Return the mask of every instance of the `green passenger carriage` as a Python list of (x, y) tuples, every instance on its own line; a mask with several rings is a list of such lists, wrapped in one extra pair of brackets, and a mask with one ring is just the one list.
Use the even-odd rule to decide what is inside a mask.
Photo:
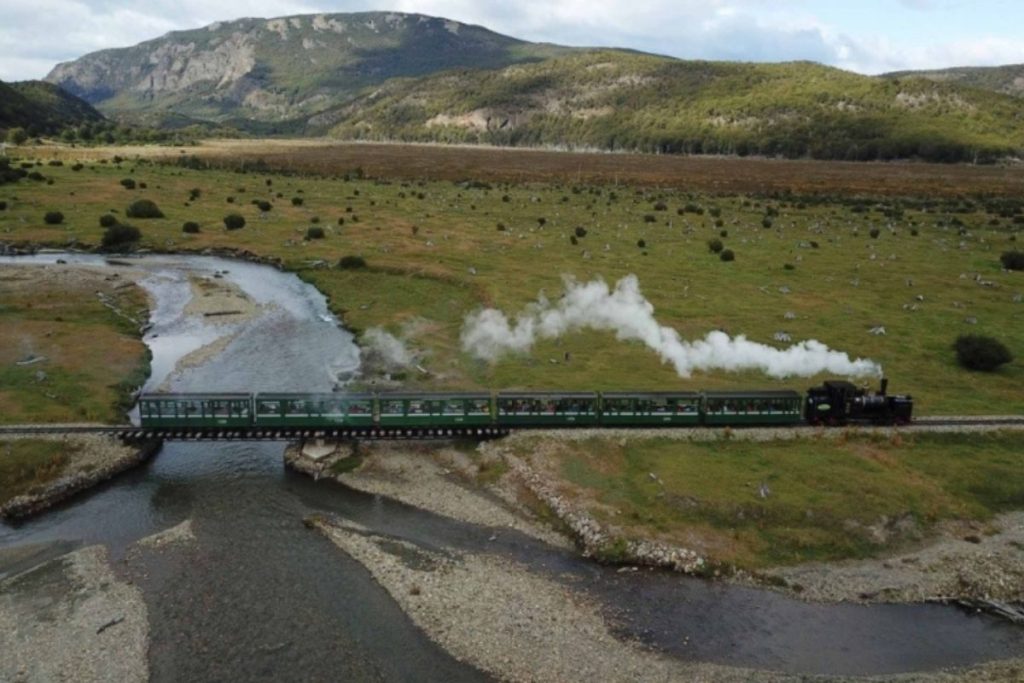
[(492, 424), (491, 397), (489, 393), (482, 393), (378, 394), (378, 424), (382, 427), (401, 427), (406, 428), (460, 426), (483, 426)]
[(751, 425), (796, 424), (802, 421), (802, 396), (799, 392), (783, 390), (779, 391), (718, 392), (705, 392), (703, 409), (704, 425)]
[(208, 394), (196, 395), (168, 393), (164, 394), (143, 394), (139, 400), (140, 421), (144, 426), (174, 428), (201, 428), (248, 427), (252, 426), (251, 407), (251, 397), (247, 394)]
[(611, 426), (620, 425), (625, 426), (634, 425), (695, 426), (700, 424), (701, 395), (697, 392), (658, 392), (644, 393), (602, 392), (601, 397), (601, 424)]
[(595, 425), (599, 423), (599, 409), (598, 394), (594, 392), (555, 393), (551, 392), (499, 392), (496, 398), (496, 420), (499, 425), (566, 426)]
[(255, 418), (253, 425), (278, 428), (299, 427), (368, 427), (374, 424), (373, 406), (374, 400), (372, 394), (306, 394), (284, 393), (258, 393), (253, 398)]

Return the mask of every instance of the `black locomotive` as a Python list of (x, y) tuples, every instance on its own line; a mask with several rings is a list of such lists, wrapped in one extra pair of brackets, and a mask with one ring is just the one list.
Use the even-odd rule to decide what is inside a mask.
[(888, 379), (882, 378), (879, 391), (873, 392), (860, 388), (847, 381), (835, 380), (826, 381), (820, 386), (810, 388), (807, 392), (804, 412), (805, 420), (810, 424), (840, 425), (852, 423), (893, 424), (906, 424), (910, 422), (913, 408), (913, 401), (911, 395), (887, 395)]

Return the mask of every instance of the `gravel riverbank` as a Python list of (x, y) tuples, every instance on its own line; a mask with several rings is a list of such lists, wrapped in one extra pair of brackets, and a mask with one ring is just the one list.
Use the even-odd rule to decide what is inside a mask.
[(87, 434), (70, 435), (46, 435), (6, 436), (0, 443), (22, 439), (54, 441), (65, 445), (72, 454), (71, 460), (59, 476), (33, 491), (12, 498), (0, 506), (0, 518), (22, 518), (42, 511), (63, 500), (145, 462), (160, 450), (161, 441), (149, 441), (139, 444), (126, 444), (115, 437)]
[(119, 579), (109, 566), (106, 548), (91, 545), (0, 582), (0, 680), (16, 682), (65, 680), (86, 683), (111, 681), (128, 682), (149, 680), (147, 660), (148, 636), (147, 610), (140, 589)]

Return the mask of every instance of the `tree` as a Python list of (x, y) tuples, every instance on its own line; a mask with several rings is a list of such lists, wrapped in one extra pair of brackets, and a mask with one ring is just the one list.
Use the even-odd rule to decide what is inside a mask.
[(116, 224), (106, 229), (103, 235), (101, 244), (104, 251), (128, 251), (134, 248), (141, 238), (141, 234), (137, 227), (126, 224)]
[(7, 142), (14, 145), (23, 145), (29, 138), (27, 131), (23, 128), (19, 127), (15, 127), (8, 130), (7, 135)]
[(133, 218), (163, 218), (164, 215), (153, 201), (148, 199), (140, 199), (133, 202), (127, 207), (126, 216)]
[(244, 217), (238, 214), (228, 214), (223, 220), (227, 230), (237, 230), (243, 228), (246, 223)]
[(959, 364), (967, 369), (989, 372), (993, 371), (1000, 366), (1013, 360), (1012, 355), (1005, 345), (991, 337), (976, 335), (962, 335), (957, 338), (954, 346)]

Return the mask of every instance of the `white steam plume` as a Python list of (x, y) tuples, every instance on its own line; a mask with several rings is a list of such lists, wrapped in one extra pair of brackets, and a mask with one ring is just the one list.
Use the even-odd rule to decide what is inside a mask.
[(659, 324), (654, 315), (654, 306), (641, 294), (637, 276), (629, 275), (618, 281), (612, 291), (601, 278), (584, 284), (565, 278), (566, 291), (563, 298), (553, 304), (542, 295), (517, 316), (514, 324), (499, 310), (485, 309), (466, 316), (461, 335), (462, 349), (482, 359), (494, 360), (508, 352), (527, 352), (538, 339), (554, 338), (571, 331), (585, 328), (613, 331), (619, 340), (638, 340), (659, 354), (663, 362), (671, 363), (681, 377), (689, 377), (694, 371), (713, 370), (759, 370), (772, 377), (809, 376), (822, 372), (851, 377), (881, 375), (881, 366), (868, 359), (851, 360), (848, 354), (830, 349), (816, 340), (804, 341), (782, 349), (750, 341), (742, 335), (732, 338), (720, 331), (709, 332), (705, 338), (693, 341), (682, 340), (676, 330)]
[(377, 356), (385, 365), (395, 368), (402, 368), (407, 367), (413, 362), (413, 356), (401, 340), (388, 332), (378, 327), (366, 329), (362, 336), (362, 341), (366, 351)]

